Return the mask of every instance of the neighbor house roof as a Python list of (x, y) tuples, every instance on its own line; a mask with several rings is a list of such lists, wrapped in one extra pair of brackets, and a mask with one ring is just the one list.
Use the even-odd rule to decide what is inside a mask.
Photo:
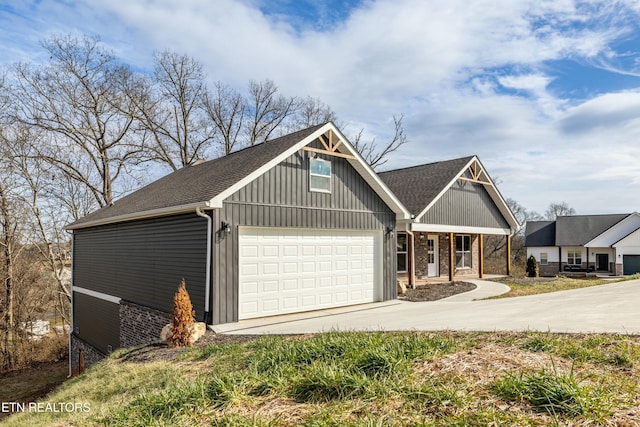
[(629, 215), (627, 214), (607, 214), (605, 215), (585, 215), (561, 216), (556, 218), (556, 246), (582, 246), (614, 225)]
[(606, 214), (604, 215), (583, 215), (561, 216), (557, 217), (555, 221), (530, 221), (526, 223), (525, 242), (525, 246), (529, 247), (540, 246), (583, 246), (611, 228), (630, 215), (628, 214)]
[(525, 246), (555, 246), (556, 225), (556, 221), (529, 221), (526, 223), (525, 238)]
[(329, 123), (314, 126), (230, 154), (217, 159), (187, 166), (164, 177), (118, 200), (110, 206), (102, 208), (68, 225), (66, 229), (75, 229), (116, 222), (193, 211), (197, 208), (220, 208), (224, 199), (277, 164), (331, 129), (343, 143), (339, 145), (338, 151), (353, 156), (349, 161), (383, 200), (401, 217), (409, 217), (408, 212), (351, 145), (333, 123)]
[(478, 156), (468, 156), (459, 158), (388, 171), (379, 173), (380, 177), (397, 196), (417, 220), (428, 211), (441, 196), (460, 178), (464, 176), (468, 169), (474, 169), (478, 176), (479, 182), (486, 184), (485, 188), (507, 222), (513, 231), (520, 225), (477, 157)]

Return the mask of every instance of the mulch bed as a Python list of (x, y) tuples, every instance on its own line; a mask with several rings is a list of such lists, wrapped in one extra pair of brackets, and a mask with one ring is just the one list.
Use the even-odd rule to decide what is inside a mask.
[(415, 302), (426, 301), (434, 301), (452, 296), (461, 293), (470, 291), (476, 288), (476, 285), (467, 282), (455, 281), (454, 282), (430, 284), (418, 286), (414, 289), (407, 289), (407, 292), (403, 295), (399, 295), (398, 299)]

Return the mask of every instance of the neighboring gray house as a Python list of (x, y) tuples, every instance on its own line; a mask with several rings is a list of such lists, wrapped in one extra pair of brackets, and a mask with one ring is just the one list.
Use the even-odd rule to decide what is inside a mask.
[(378, 174), (411, 213), (412, 220), (406, 221), (399, 218), (397, 242), (397, 268), (399, 277), (413, 284), (418, 279), (443, 276), (452, 281), (456, 275), (483, 277), (483, 238), (487, 235), (505, 236), (507, 240), (506, 271), (510, 275), (510, 238), (519, 226), (518, 222), (476, 155), (462, 158), (382, 172)]
[(206, 162), (185, 167), (69, 225), (67, 229), (73, 230), (73, 328), (70, 363), (76, 369), (81, 358), (87, 366), (114, 349), (157, 340), (161, 327), (168, 322), (174, 295), (181, 279), (185, 279), (198, 320), (211, 324), (234, 322), (244, 319), (386, 300), (396, 299), (396, 222), (408, 218), (410, 214), (331, 122), (307, 129)]
[(540, 276), (551, 276), (568, 272), (591, 272), (620, 275), (628, 275), (640, 272), (640, 213), (626, 214), (586, 215), (560, 216), (554, 221), (530, 221), (526, 223), (525, 242), (528, 257), (532, 255), (538, 260)]

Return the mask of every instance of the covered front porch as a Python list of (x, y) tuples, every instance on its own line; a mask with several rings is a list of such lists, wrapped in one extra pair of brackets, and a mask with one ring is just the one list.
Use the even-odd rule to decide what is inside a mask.
[[(477, 230), (461, 230), (445, 232), (439, 231), (435, 232), (416, 230), (398, 231), (397, 240), (397, 263), (398, 279), (404, 281), (410, 288), (429, 283), (451, 282), (464, 279), (481, 279), (486, 277), (484, 270), (484, 238), (488, 233), (477, 232)], [(507, 276), (511, 274), (511, 239), (509, 234), (504, 234), (507, 240), (505, 263)]]

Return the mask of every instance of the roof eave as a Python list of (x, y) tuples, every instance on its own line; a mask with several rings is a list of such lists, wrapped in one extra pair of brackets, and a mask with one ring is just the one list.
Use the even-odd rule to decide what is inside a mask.
[(190, 212), (194, 212), (198, 208), (202, 208), (211, 209), (212, 207), (208, 201), (188, 204), (168, 207), (132, 213), (84, 222), (76, 225), (73, 223), (64, 227), (64, 229), (70, 231), (110, 224), (119, 223), (130, 221), (154, 218), (178, 214)]

